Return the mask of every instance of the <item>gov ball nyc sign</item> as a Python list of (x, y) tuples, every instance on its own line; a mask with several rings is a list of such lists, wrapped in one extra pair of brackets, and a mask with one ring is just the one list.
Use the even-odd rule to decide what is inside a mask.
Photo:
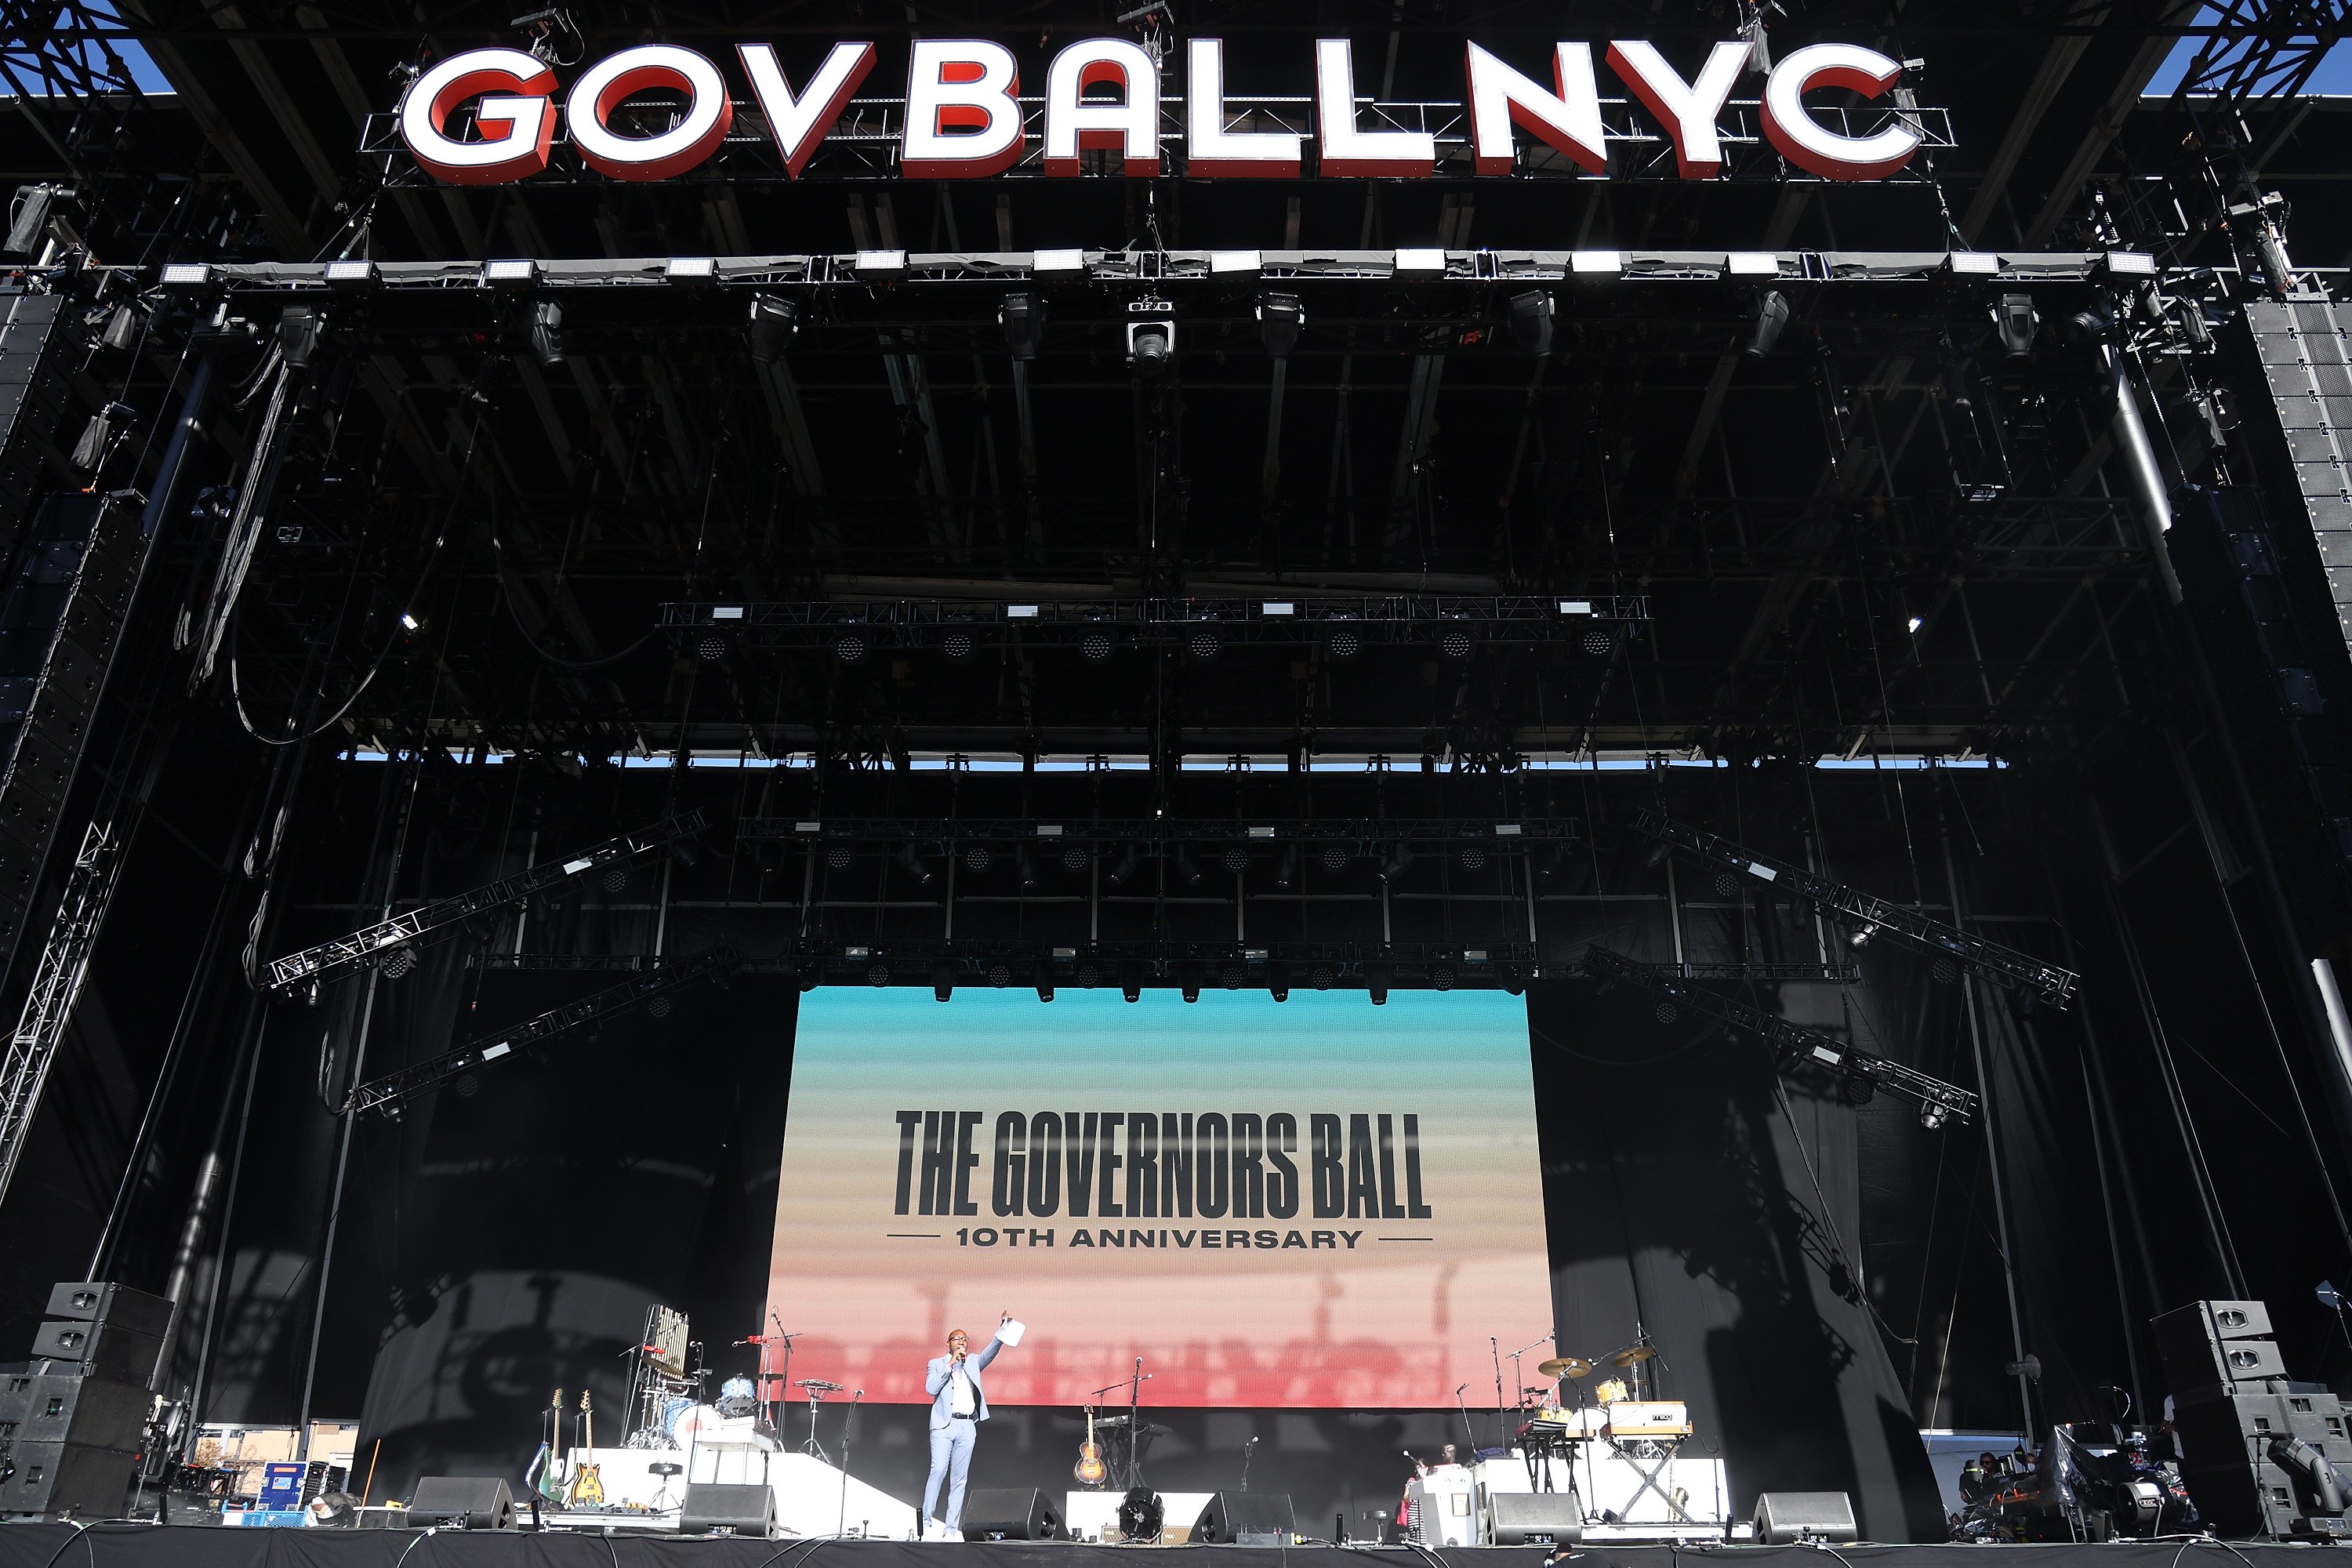
[[(546, 169), (559, 113), (582, 160), (614, 180), (661, 181), (692, 171), (718, 151), (734, 120), (730, 84), (711, 58), (688, 47), (660, 44), (629, 47), (590, 65), (557, 103), (558, 81), (547, 63), (517, 48), (483, 48), (456, 54), (420, 74), (404, 94), (396, 116), (400, 138), (427, 173), (452, 184), (494, 184), (523, 180)], [(898, 156), (902, 174), (916, 179), (980, 178), (1004, 173), (1029, 149), (1016, 61), (1009, 49), (990, 40), (918, 38), (911, 43)], [(1043, 170), (1049, 176), (1077, 176), (1083, 152), (1115, 153), (1127, 176), (1161, 174), (1161, 70), (1144, 47), (1123, 38), (1088, 38), (1061, 48), (1049, 64), (1042, 110)], [(1826, 180), (1876, 181), (1903, 169), (1922, 143), (1922, 133), (1900, 113), (1866, 135), (1832, 130), (1807, 110), (1807, 94), (1839, 88), (1874, 100), (1898, 81), (1904, 63), (1857, 45), (1825, 42), (1792, 50), (1769, 70), (1759, 106), (1763, 136), (1789, 163)], [(1468, 137), (1477, 174), (1508, 174), (1522, 134), (1600, 175), (1608, 168), (1593, 44), (1557, 42), (1548, 86), (1472, 42), (1465, 47)], [(1665, 135), (1684, 180), (1712, 179), (1723, 166), (1717, 121), (1751, 53), (1747, 41), (1719, 42), (1687, 79), (1647, 40), (1609, 42), (1604, 61)], [(1307, 133), (1239, 128), (1228, 104), (1223, 41), (1194, 37), (1185, 46), (1181, 127), (1190, 176), (1298, 178)], [(873, 42), (841, 42), (797, 89), (768, 44), (739, 46), (741, 67), (788, 175), (798, 179), (877, 62)], [(1362, 128), (1350, 41), (1327, 37), (1313, 44), (1317, 164), (1323, 176), (1396, 178), (1433, 174), (1438, 139), (1425, 131)], [(677, 93), (684, 102), (667, 129), (643, 135), (615, 129), (614, 112), (634, 94)], [(473, 103), (473, 135), (453, 133), (452, 116)]]

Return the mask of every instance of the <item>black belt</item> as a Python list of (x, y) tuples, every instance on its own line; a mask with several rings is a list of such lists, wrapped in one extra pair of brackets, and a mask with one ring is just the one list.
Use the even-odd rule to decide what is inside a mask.
[(950, 1419), (955, 1420), (973, 1421), (977, 1418), (972, 1415), (969, 1414), (951, 1413)]

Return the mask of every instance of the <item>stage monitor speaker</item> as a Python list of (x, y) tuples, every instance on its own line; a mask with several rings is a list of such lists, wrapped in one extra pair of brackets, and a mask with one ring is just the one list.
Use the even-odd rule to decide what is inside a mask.
[(771, 1539), (776, 1534), (775, 1497), (771, 1487), (756, 1484), (691, 1483), (687, 1487), (678, 1528), (686, 1533), (719, 1533)]
[(1044, 1491), (1034, 1488), (973, 1490), (967, 1496), (960, 1527), (965, 1541), (1063, 1540), (1068, 1537), (1059, 1509)]
[(1213, 1493), (1190, 1528), (1190, 1544), (1287, 1544), (1297, 1527), (1290, 1493), (1265, 1493), (1220, 1492)]
[(1810, 1541), (1833, 1544), (1854, 1542), (1859, 1536), (1849, 1494), (1843, 1492), (1780, 1492), (1759, 1494), (1754, 1514), (1754, 1529), (1759, 1543), (1777, 1545)]
[(467, 1530), (504, 1530), (513, 1528), (513, 1504), (508, 1486), (503, 1479), (469, 1477), (425, 1477), (419, 1480), (408, 1511), (413, 1522), (423, 1525), (459, 1525)]
[(1579, 1544), (1582, 1538), (1581, 1504), (1574, 1489), (1563, 1492), (1538, 1493), (1489, 1492), (1485, 1499), (1489, 1545), (1499, 1546), (1547, 1545), (1557, 1546)]
[(0, 1516), (73, 1517), (83, 1520), (106, 1520), (121, 1517), (132, 1482), (137, 1456), (132, 1452), (75, 1443), (16, 1441), (0, 1451)]

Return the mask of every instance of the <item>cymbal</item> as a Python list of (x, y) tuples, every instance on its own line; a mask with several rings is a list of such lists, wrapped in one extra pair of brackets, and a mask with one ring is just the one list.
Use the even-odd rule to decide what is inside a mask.
[(1640, 1343), (1619, 1350), (1606, 1358), (1606, 1363), (1612, 1367), (1620, 1368), (1630, 1366), (1652, 1358), (1657, 1353), (1656, 1346), (1647, 1343)]
[(1591, 1363), (1578, 1357), (1563, 1357), (1548, 1360), (1539, 1363), (1538, 1369), (1540, 1375), (1554, 1379), (1561, 1378), (1580, 1379), (1588, 1376), (1594, 1371)]

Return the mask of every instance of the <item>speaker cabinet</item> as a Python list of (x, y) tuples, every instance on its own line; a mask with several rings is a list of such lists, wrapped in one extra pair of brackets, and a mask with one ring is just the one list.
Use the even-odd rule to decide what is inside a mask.
[(143, 1388), (151, 1385), (161, 1348), (160, 1335), (142, 1333), (100, 1320), (58, 1320), (41, 1322), (32, 1353), (37, 1358), (81, 1363), (90, 1373), (101, 1378), (135, 1383)]
[(1842, 1492), (1781, 1492), (1759, 1494), (1753, 1519), (1756, 1536), (1759, 1543), (1778, 1545), (1812, 1540), (1832, 1544), (1854, 1542), (1859, 1535), (1849, 1494)]
[(691, 1483), (687, 1487), (680, 1520), (680, 1531), (688, 1533), (720, 1533), (772, 1539), (776, 1533), (774, 1492), (769, 1486), (754, 1484)]
[(106, 1281), (68, 1282), (54, 1284), (44, 1315), (47, 1319), (102, 1321), (134, 1333), (161, 1336), (168, 1327), (172, 1308), (167, 1299)]
[(976, 1490), (968, 1494), (960, 1529), (965, 1541), (1026, 1540), (1064, 1540), (1068, 1534), (1058, 1508), (1041, 1489), (1031, 1488)]
[(513, 1504), (507, 1483), (501, 1479), (468, 1477), (425, 1477), (419, 1480), (409, 1511), (413, 1522), (423, 1525), (459, 1525), (467, 1530), (506, 1530), (513, 1528)]
[(0, 1452), (0, 1515), (68, 1516), (82, 1520), (106, 1520), (121, 1516), (131, 1484), (136, 1458), (132, 1452), (75, 1443), (16, 1441)]
[(2278, 1347), (2270, 1338), (2270, 1319), (2262, 1301), (2198, 1301), (2158, 1316), (2150, 1321), (2168, 1382), (2178, 1407), (2230, 1395), (2233, 1384), (2287, 1376)]
[(87, 1377), (68, 1363), (47, 1362), (33, 1364), (45, 1370), (0, 1375), (0, 1446), (12, 1442), (70, 1442), (96, 1447), (132, 1451), (141, 1447), (150, 1404), (149, 1392), (133, 1383)]
[(1295, 1529), (1295, 1513), (1290, 1494), (1222, 1492), (1213, 1494), (1190, 1529), (1189, 1544), (1286, 1544)]
[(1574, 1489), (1563, 1492), (1539, 1493), (1489, 1492), (1485, 1499), (1488, 1545), (1577, 1545), (1582, 1539), (1581, 1505)]

